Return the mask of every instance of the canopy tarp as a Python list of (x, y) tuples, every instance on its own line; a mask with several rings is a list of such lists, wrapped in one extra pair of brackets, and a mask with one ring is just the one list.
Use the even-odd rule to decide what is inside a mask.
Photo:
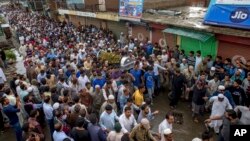
[(163, 31), (163, 32), (168, 33), (174, 34), (186, 37), (192, 38), (200, 41), (205, 42), (210, 39), (210, 38), (214, 36), (213, 34), (209, 33), (204, 33), (196, 31), (189, 29), (179, 28), (175, 27), (171, 27), (169, 28), (168, 28), (164, 30)]

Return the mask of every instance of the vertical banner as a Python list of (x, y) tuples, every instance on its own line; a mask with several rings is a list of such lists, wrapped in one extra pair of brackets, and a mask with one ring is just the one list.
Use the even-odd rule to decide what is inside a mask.
[(144, 0), (120, 0), (119, 15), (122, 19), (122, 17), (127, 18), (131, 18), (140, 19), (142, 17), (143, 7)]

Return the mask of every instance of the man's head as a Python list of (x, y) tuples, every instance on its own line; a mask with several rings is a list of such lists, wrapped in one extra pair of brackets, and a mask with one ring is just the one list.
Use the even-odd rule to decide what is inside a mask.
[(148, 119), (147, 118), (143, 118), (141, 121), (141, 127), (147, 130), (151, 129), (150, 128), (150, 123)]
[(146, 90), (144, 85), (140, 85), (138, 88), (141, 93), (144, 93), (145, 91)]
[(199, 49), (196, 53), (196, 54), (199, 58), (201, 55), (201, 51)]
[(141, 107), (141, 109), (146, 116), (149, 112), (149, 108), (147, 104), (143, 104)]
[(173, 141), (173, 134), (170, 128), (168, 128), (164, 130), (163, 133), (164, 137), (166, 141)]
[(106, 105), (105, 109), (108, 114), (111, 114), (113, 109), (113, 107), (112, 106), (108, 104), (109, 105)]
[(219, 94), (218, 96), (218, 100), (221, 102), (224, 101), (224, 95), (223, 94)]
[(224, 94), (225, 88), (225, 86), (221, 85), (219, 85), (218, 88), (218, 92)]
[(114, 104), (113, 103), (115, 102), (115, 98), (114, 95), (109, 95), (108, 98), (108, 103)]
[(172, 113), (167, 113), (165, 117), (169, 124), (173, 124), (174, 122), (174, 117)]
[(4, 96), (4, 98), (3, 96), (0, 100), (3, 106), (4, 105), (8, 105), (10, 103), (8, 98)]
[(125, 115), (128, 119), (131, 115), (132, 111), (131, 112), (131, 107), (125, 107), (124, 111), (125, 113)]
[(228, 120), (233, 120), (237, 118), (238, 118), (237, 115), (237, 114), (234, 110), (230, 109), (227, 109), (225, 113), (226, 118), (230, 119)]
[(242, 83), (243, 82), (239, 79), (236, 79), (234, 82), (233, 86), (237, 88), (239, 88)]

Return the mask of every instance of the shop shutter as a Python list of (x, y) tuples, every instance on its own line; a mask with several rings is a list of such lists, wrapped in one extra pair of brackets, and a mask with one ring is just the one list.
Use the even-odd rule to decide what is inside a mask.
[(125, 22), (120, 22), (108, 21), (107, 24), (108, 29), (112, 31), (116, 37), (117, 38), (121, 37), (120, 36), (120, 33), (123, 32), (126, 36), (128, 33), (128, 28), (126, 26)]

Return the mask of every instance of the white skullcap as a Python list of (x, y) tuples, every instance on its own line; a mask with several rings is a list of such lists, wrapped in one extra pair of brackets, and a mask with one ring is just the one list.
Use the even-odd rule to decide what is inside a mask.
[(191, 141), (203, 141), (199, 138), (195, 138)]
[(100, 88), (100, 85), (96, 85), (95, 88)]
[(151, 43), (151, 41), (148, 41), (148, 43)]
[(53, 104), (53, 109), (56, 110), (59, 108), (60, 104), (57, 102)]
[(238, 70), (241, 74), (243, 72), (242, 69), (238, 69)]
[(137, 41), (139, 39), (135, 38), (134, 40)]
[(143, 46), (143, 43), (140, 43), (140, 46)]
[(33, 90), (33, 88), (32, 87), (28, 87), (27, 91), (30, 92), (34, 91)]
[(221, 85), (219, 85), (218, 88), (218, 90), (225, 90), (225, 86)]
[(215, 71), (217, 69), (215, 67), (211, 67), (211, 71)]
[(163, 133), (164, 135), (168, 135), (172, 133), (171, 129), (169, 128), (168, 128), (164, 130)]
[(150, 124), (148, 119), (147, 118), (143, 118), (141, 121), (141, 123), (145, 128), (149, 129), (150, 128)]
[(15, 84), (18, 85), (20, 81), (21, 80), (15, 80)]
[(115, 99), (114, 95), (109, 95), (108, 98), (110, 100), (114, 100)]
[(218, 97), (220, 98), (224, 98), (224, 95), (223, 94), (219, 94)]

